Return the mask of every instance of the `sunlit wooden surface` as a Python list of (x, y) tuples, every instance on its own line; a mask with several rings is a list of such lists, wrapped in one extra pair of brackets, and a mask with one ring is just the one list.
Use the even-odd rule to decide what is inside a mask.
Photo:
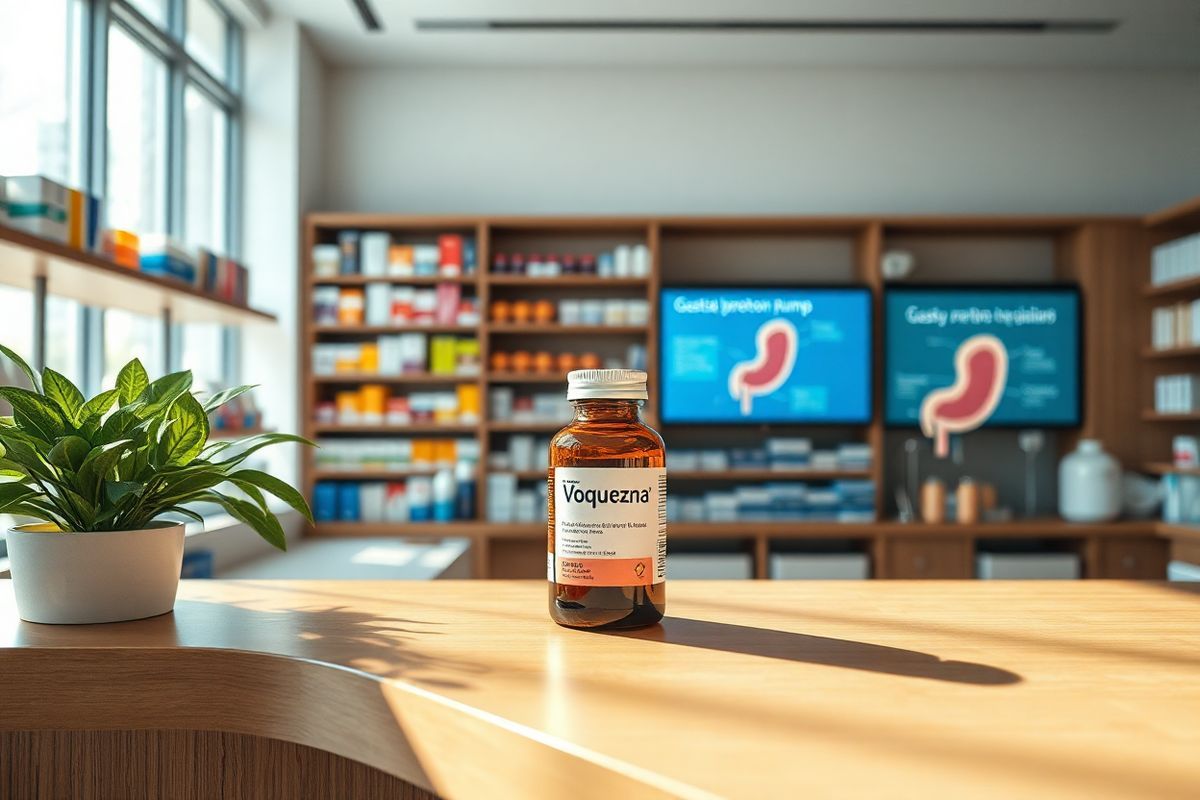
[(175, 614), (138, 622), (100, 626), (44, 626), (18, 622), (8, 585), (0, 586), (0, 673), (3, 677), (3, 730), (162, 728), (215, 730), (284, 740), (349, 757), (450, 798), (555, 797), (1195, 797), (1200, 788), (1200, 587), (1114, 582), (677, 582), (670, 586), (665, 625), (630, 634), (596, 634), (556, 628), (546, 617), (543, 582), (185, 582)]

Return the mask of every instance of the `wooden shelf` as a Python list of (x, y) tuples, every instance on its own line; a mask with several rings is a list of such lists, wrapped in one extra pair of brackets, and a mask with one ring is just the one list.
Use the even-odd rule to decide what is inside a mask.
[(487, 375), (487, 382), (492, 383), (524, 383), (547, 384), (566, 384), (566, 373), (540, 373), (492, 372)]
[(313, 332), (319, 335), (328, 334), (355, 335), (379, 335), (413, 333), (444, 334), (476, 334), (478, 330), (477, 326), (465, 325), (434, 325), (410, 325), (406, 326), (386, 325), (313, 325)]
[(1200, 467), (1180, 467), (1167, 462), (1150, 462), (1142, 465), (1143, 470), (1149, 473), (1159, 475), (1176, 474), (1185, 475), (1200, 476)]
[(516, 433), (527, 432), (556, 432), (568, 424), (569, 420), (562, 421), (535, 421), (525, 422), (503, 421), (488, 421), (486, 425), (487, 429), (493, 432), (512, 432)]
[(1200, 356), (1200, 346), (1189, 346), (1187, 347), (1176, 347), (1164, 349), (1148, 348), (1144, 349), (1142, 353), (1143, 358), (1150, 359), (1190, 358)]
[(643, 335), (647, 333), (647, 326), (613, 325), (563, 325), (551, 323), (545, 324), (506, 324), (490, 323), (487, 331), (492, 334), (527, 334), (543, 336), (572, 335)]
[(486, 278), (487, 283), (498, 286), (563, 287), (642, 287), (648, 286), (648, 278), (617, 277), (609, 278), (587, 275), (564, 275), (549, 277), (534, 277), (519, 275), (488, 274)]
[(399, 481), (410, 477), (419, 476), (427, 477), (432, 476), (437, 472), (437, 468), (431, 467), (427, 469), (393, 470), (381, 469), (345, 470), (314, 470), (313, 476), (316, 481), (388, 481), (392, 480)]
[(412, 373), (389, 375), (370, 373), (337, 373), (329, 375), (314, 375), (311, 379), (317, 384), (348, 384), (371, 383), (394, 384), (436, 384), (445, 385), (463, 383), (475, 383), (479, 380), (479, 375), (446, 375), (430, 373)]
[(275, 322), (274, 315), (213, 296), (186, 283), (150, 275), (121, 266), (104, 256), (83, 251), (0, 224), (0, 283), (32, 291), (37, 278), (45, 277), (48, 294), (100, 307), (120, 309), (154, 317), (169, 310), (173, 322), (207, 322), (231, 325)]
[(312, 285), (359, 286), (378, 283), (401, 285), (426, 286), (433, 286), (446, 283), (468, 285), (477, 284), (478, 274), (464, 275), (455, 277), (437, 276), (399, 276), (391, 275), (379, 276), (355, 275), (319, 276), (310, 274), (309, 279)]
[(1145, 296), (1152, 297), (1191, 293), (1200, 293), (1200, 276), (1159, 284), (1151, 284), (1144, 286), (1142, 291)]
[(1196, 230), (1200, 230), (1200, 197), (1195, 197), (1154, 213), (1147, 215), (1144, 220), (1146, 226), (1152, 228), (1174, 228)]
[(812, 470), (729, 469), (725, 471), (695, 471), (667, 470), (668, 481), (715, 481), (728, 482), (747, 481), (815, 481), (861, 479), (868, 479), (872, 477), (871, 470)]
[(1141, 416), (1144, 421), (1156, 423), (1170, 423), (1193, 422), (1200, 421), (1200, 412), (1184, 413), (1162, 413), (1149, 410), (1145, 410)]
[(475, 424), (415, 423), (404, 425), (394, 425), (356, 424), (352, 425), (336, 424), (315, 424), (312, 429), (319, 434), (359, 434), (404, 435), (449, 434), (472, 434), (477, 432), (479, 426)]

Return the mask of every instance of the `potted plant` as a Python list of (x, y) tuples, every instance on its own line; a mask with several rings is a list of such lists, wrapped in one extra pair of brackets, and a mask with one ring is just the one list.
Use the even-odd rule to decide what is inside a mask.
[(191, 371), (174, 372), (151, 382), (139, 360), (130, 361), (117, 375), (116, 386), (88, 399), (67, 378), (48, 367), (39, 377), (20, 356), (0, 344), (0, 352), (24, 372), (34, 389), (0, 386), (0, 397), (12, 406), (12, 417), (0, 417), (0, 513), (30, 516), (42, 522), (14, 527), (6, 536), (18, 611), (24, 620), (49, 623), (92, 623), (135, 619), (165, 613), (173, 608), (180, 572), (185, 530), (179, 516), (203, 521), (187, 504), (213, 502), (282, 551), (286, 546), (283, 528), (267, 506), (266, 493), (277, 497), (311, 520), (310, 508), (302, 495), (287, 483), (265, 472), (241, 467), (249, 455), (266, 446), (284, 442), (312, 443), (296, 435), (272, 433), (210, 443), (208, 414), (253, 386), (226, 389), (202, 400), (193, 393)]

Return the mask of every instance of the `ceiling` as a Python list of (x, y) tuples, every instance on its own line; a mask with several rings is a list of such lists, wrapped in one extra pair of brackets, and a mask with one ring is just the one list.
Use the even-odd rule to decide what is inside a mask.
[[(696, 66), (775, 65), (832, 66), (933, 66), (1200, 67), (1200, 4), (1194, 0), (858, 0), (406, 0), (368, 0), (384, 30), (369, 34), (350, 0), (266, 0), (273, 14), (298, 18), (328, 63), (346, 66), (399, 65), (655, 65)], [(581, 32), (475, 31), (417, 31), (415, 24), (421, 19), (460, 23), (471, 20), (665, 21), (766, 20), (859, 22), (868, 20), (997, 22), (1016, 20), (1112, 20), (1120, 24), (1110, 33), (815, 32), (590, 30)]]

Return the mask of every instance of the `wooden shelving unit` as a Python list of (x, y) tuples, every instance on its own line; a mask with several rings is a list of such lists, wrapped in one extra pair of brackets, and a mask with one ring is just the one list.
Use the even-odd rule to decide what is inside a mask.
[(1156, 285), (1150, 283), (1152, 249), (1161, 244), (1200, 231), (1200, 196), (1144, 217), (1146, 237), (1138, 262), (1143, 296), (1137, 319), (1145, 345), (1141, 354), (1141, 371), (1140, 394), (1144, 409), (1141, 416), (1142, 421), (1150, 425), (1140, 435), (1142, 468), (1154, 474), (1200, 475), (1200, 471), (1177, 469), (1168, 462), (1171, 452), (1171, 438), (1180, 434), (1194, 434), (1200, 418), (1200, 411), (1189, 413), (1162, 413), (1153, 409), (1155, 379), (1162, 375), (1197, 372), (1192, 362), (1200, 357), (1200, 346), (1185, 346), (1169, 349), (1157, 349), (1150, 346), (1152, 314), (1155, 308), (1183, 302), (1200, 301), (1200, 276)]
[(1151, 474), (1160, 475), (1176, 474), (1183, 475), (1200, 476), (1200, 467), (1183, 467), (1177, 466), (1171, 463), (1161, 462), (1148, 462), (1142, 466), (1143, 471)]
[[(883, 520), (896, 477), (887, 475), (887, 433), (883, 420), (881, 255), (896, 240), (917, 237), (990, 241), (1036, 237), (1054, 244), (1054, 279), (1078, 282), (1085, 295), (1084, 426), (1059, 436), (1059, 451), (1072, 448), (1078, 435), (1098, 438), (1128, 466), (1143, 465), (1154, 457), (1143, 451), (1146, 428), (1166, 427), (1132, 425), (1147, 404), (1136, 381), (1113, 380), (1116, 375), (1138, 375), (1139, 365), (1187, 356), (1142, 353), (1145, 343), (1129, 318), (1129, 298), (1141, 298), (1149, 275), (1128, 266), (1147, 263), (1151, 235), (1143, 220), (1124, 217), (1051, 216), (993, 217), (490, 217), (316, 214), (306, 218), (300, 301), (301, 319), (311, 319), (311, 288), (321, 285), (357, 285), (377, 280), (395, 284), (434, 285), (441, 278), (313, 278), (309, 255), (314, 242), (332, 242), (340, 229), (382, 230), (427, 241), (437, 233), (456, 232), (475, 237), (479, 273), (454, 279), (479, 299), (481, 322), (457, 333), (478, 336), (484, 372), (478, 376), (309, 374), (309, 349), (317, 340), (343, 341), (361, 332), (307, 325), (301, 340), (304, 388), (301, 411), (308, 435), (417, 435), (420, 429), (319, 427), (312, 423), (315, 402), (338, 386), (372, 382), (400, 386), (479, 384), (486, 414), (491, 387), (544, 391), (564, 388), (565, 374), (487, 372), (493, 349), (532, 349), (518, 337), (544, 337), (547, 350), (577, 350), (628, 345), (633, 340), (646, 345), (651, 397), (657, 397), (657, 298), (664, 282), (741, 284), (735, 262), (721, 260), (731, 243), (762, 242), (767, 258), (785, 259), (789, 240), (812, 240), (827, 248), (849, 248), (849, 269), (831, 277), (805, 261), (776, 261), (777, 283), (865, 284), (875, 297), (874, 413), (869, 423), (839, 427), (869, 444), (874, 457), (868, 470), (672, 472), (673, 484), (692, 484), (699, 493), (712, 483), (872, 479), (880, 518), (870, 523), (803, 522), (671, 523), (674, 540), (735, 540), (753, 553), (756, 577), (766, 577), (771, 547), (794, 540), (843, 539), (857, 541), (871, 557), (875, 577), (969, 577), (973, 572), (973, 542), (978, 538), (1051, 538), (1077, 543), (1090, 576), (1122, 574), (1119, 563), (1153, 563), (1157, 550), (1136, 550), (1157, 539), (1153, 522), (1074, 526), (1055, 520), (1022, 520), (967, 529), (953, 525), (901, 525)], [(535, 577), (542, 569), (546, 530), (543, 523), (494, 524), (485, 522), (486, 470), (480, 469), (478, 520), (443, 524), (321, 523), (315, 533), (322, 536), (466, 536), (472, 539), (476, 575), (499, 577)], [(651, 274), (646, 278), (605, 278), (571, 275), (546, 278), (487, 273), (493, 252), (597, 252), (616, 243), (646, 243), (651, 255)], [(569, 326), (491, 323), (488, 312), (491, 300), (588, 297), (647, 298), (651, 314), (647, 326)], [(560, 423), (517, 423), (483, 419), (477, 426), (454, 427), (443, 432), (476, 437), (483, 457), (515, 433), (551, 434)], [(398, 473), (316, 473), (310, 460), (303, 473), (306, 491), (320, 478), (384, 480)], [(691, 272), (691, 256), (698, 254), (719, 266), (722, 278)], [(545, 479), (542, 471), (516, 471), (515, 476), (527, 485)], [(807, 426), (760, 427), (802, 436)], [(654, 425), (656, 409), (652, 402), (646, 416)], [(1180, 285), (1171, 285), (1172, 296), (1187, 290)], [(673, 442), (681, 425), (666, 431)], [(1195, 421), (1173, 417), (1162, 423)]]
[(459, 383), (470, 383), (479, 381), (478, 375), (467, 375), (414, 372), (394, 374), (347, 372), (309, 376), (314, 384), (354, 384), (371, 383), (394, 384), (434, 384), (447, 385)]
[(1192, 347), (1176, 347), (1167, 349), (1145, 348), (1142, 352), (1143, 359), (1181, 359), (1194, 358), (1200, 356), (1200, 346)]
[(154, 317), (168, 311), (173, 322), (209, 322), (232, 325), (275, 323), (275, 315), (223, 299), (182, 282), (150, 275), (119, 265), (102, 255), (80, 250), (0, 224), (0, 283), (32, 291), (38, 281), (45, 279), (47, 293), (95, 306), (119, 309)]
[(361, 336), (370, 335), (416, 333), (439, 334), (474, 334), (478, 331), (476, 326), (432, 324), (428, 325), (394, 326), (364, 325), (324, 325), (314, 326), (315, 334), (336, 335), (356, 335)]

